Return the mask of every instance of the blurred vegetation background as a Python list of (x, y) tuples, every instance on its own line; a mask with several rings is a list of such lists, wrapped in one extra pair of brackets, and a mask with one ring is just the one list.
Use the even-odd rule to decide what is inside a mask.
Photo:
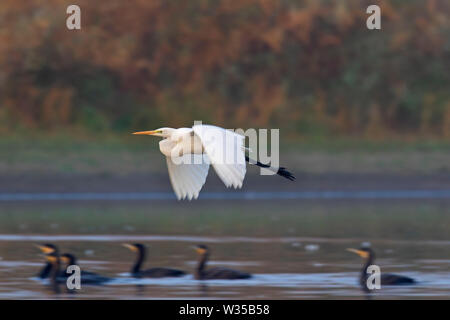
[[(82, 30), (71, 31), (66, 28), (66, 7), (74, 1), (48, 0), (2, 0), (0, 4), (0, 133), (5, 134), (30, 130), (52, 132), (58, 131), (116, 133), (166, 126), (190, 126), (195, 119), (231, 128), (267, 127), (282, 128), (282, 137), (352, 137), (387, 140), (397, 137), (413, 139), (431, 138), (440, 140), (450, 138), (450, 2), (446, 0), (387, 0), (383, 1), (339, 0), (278, 0), (197, 0), (193, 1), (145, 0), (75, 1), (81, 8)], [(366, 29), (367, 5), (380, 4), (382, 15), (382, 31)]]

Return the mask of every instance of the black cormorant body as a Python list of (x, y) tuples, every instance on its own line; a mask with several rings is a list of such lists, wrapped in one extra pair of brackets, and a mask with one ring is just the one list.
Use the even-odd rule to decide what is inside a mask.
[(241, 279), (248, 279), (252, 277), (251, 274), (232, 269), (226, 268), (216, 267), (207, 269), (206, 266), (209, 256), (209, 248), (204, 245), (196, 245), (196, 250), (199, 255), (199, 262), (196, 270), (195, 277), (198, 280), (224, 279), (230, 280)]
[(152, 278), (175, 277), (180, 277), (186, 274), (184, 271), (176, 269), (159, 267), (142, 270), (141, 268), (144, 262), (146, 253), (146, 249), (144, 245), (138, 243), (134, 244), (124, 244), (124, 246), (133, 251), (137, 253), (137, 259), (130, 272), (133, 277), (140, 278)]

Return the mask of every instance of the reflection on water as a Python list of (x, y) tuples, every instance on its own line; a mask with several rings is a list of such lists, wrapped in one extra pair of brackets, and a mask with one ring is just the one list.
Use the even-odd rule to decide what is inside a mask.
[[(324, 298), (366, 299), (357, 282), (362, 264), (359, 258), (344, 249), (357, 246), (364, 241), (369, 241), (377, 254), (376, 262), (383, 272), (394, 272), (415, 278), (419, 281), (417, 285), (400, 287), (384, 287), (371, 298), (450, 298), (450, 230), (448, 206), (440, 201), (416, 204), (397, 202), (393, 203), (337, 202), (333, 204), (292, 202), (267, 202), (263, 205), (233, 204), (211, 202), (195, 204), (174, 205), (170, 202), (155, 205), (147, 203), (122, 205), (97, 204), (19, 205), (0, 206), (0, 299), (75, 299), (82, 298), (127, 299), (194, 298), (217, 299), (291, 299)], [(103, 286), (85, 286), (73, 295), (62, 290), (57, 296), (52, 290), (48, 282), (34, 278), (43, 264), (43, 258), (32, 244), (48, 242), (57, 244), (62, 252), (72, 252), (78, 257), (81, 268), (115, 278), (112, 282)], [(191, 246), (199, 243), (207, 243), (212, 252), (209, 265), (232, 268), (255, 274), (251, 280), (222, 280), (196, 281), (192, 275), (197, 263), (197, 257)], [(135, 279), (128, 274), (136, 255), (120, 245), (124, 242), (142, 242), (149, 248), (144, 268), (163, 266), (186, 270), (189, 274), (181, 278)]]

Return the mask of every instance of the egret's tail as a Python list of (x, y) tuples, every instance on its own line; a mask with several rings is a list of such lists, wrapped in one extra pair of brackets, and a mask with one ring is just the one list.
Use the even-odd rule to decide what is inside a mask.
[(291, 181), (293, 181), (296, 179), (294, 175), (285, 168), (284, 167), (274, 168), (269, 165), (263, 164), (258, 161), (252, 160), (246, 155), (245, 158), (246, 161), (251, 164), (254, 164), (260, 167), (268, 169), (285, 178)]

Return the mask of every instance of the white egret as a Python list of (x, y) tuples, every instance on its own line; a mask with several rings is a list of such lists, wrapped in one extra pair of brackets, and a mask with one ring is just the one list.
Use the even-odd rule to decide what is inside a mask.
[(229, 130), (210, 125), (195, 125), (191, 128), (169, 128), (165, 127), (150, 131), (142, 131), (132, 133), (138, 135), (150, 135), (164, 138), (159, 142), (160, 150), (166, 157), (170, 180), (174, 191), (178, 199), (196, 199), (206, 179), (210, 162), (214, 168), (217, 174), (227, 187), (241, 188), (246, 172), (246, 161), (274, 172), (292, 181), (296, 178), (284, 168), (273, 168), (258, 161), (251, 161), (245, 153), (246, 149), (244, 145), (245, 137)]

